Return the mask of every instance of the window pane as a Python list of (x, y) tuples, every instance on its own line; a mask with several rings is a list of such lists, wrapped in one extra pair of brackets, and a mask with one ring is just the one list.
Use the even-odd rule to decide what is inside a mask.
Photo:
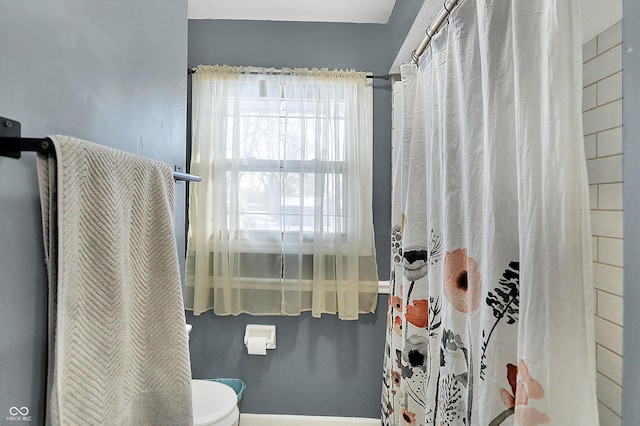
[[(324, 234), (344, 233), (343, 175), (338, 173), (296, 173), (275, 171), (252, 171), (228, 172), (229, 183), (237, 174), (237, 185), (232, 185), (228, 194), (229, 212), (229, 226), (241, 230), (253, 230), (295, 232), (314, 233), (317, 218)], [(320, 186), (316, 187), (317, 179), (321, 180)]]
[[(286, 173), (284, 182), (285, 196), (284, 214), (285, 218), (285, 231), (296, 231), (313, 232), (315, 228), (316, 216), (324, 233), (339, 233), (343, 231), (342, 175), (336, 174), (317, 175), (312, 173)], [(316, 187), (316, 180), (321, 178), (323, 183), (320, 187)]]
[[(280, 173), (266, 172), (238, 172), (236, 195), (229, 191), (228, 201), (229, 205), (229, 225), (231, 226), (235, 213), (236, 227), (239, 229), (280, 230), (280, 217), (281, 189)], [(228, 172), (228, 182), (232, 182), (233, 172)], [(234, 195), (236, 204), (234, 205)]]
[(281, 155), (280, 148), (280, 143), (282, 132), (282, 122), (278, 109), (279, 100), (265, 99), (243, 99), (235, 102), (230, 101), (229, 109), (230, 113), (234, 113), (234, 108), (238, 108), (239, 112), (234, 122), (234, 117), (227, 117), (227, 123), (226, 158), (246, 158), (269, 159), (279, 159)]
[[(280, 93), (268, 84), (267, 92), (229, 101), (229, 110), (226, 152), (230, 189), (228, 197), (229, 209), (229, 225), (233, 228), (246, 231), (262, 231), (270, 233), (274, 239), (282, 232), (293, 235), (303, 233), (305, 241), (319, 231), (326, 235), (344, 232), (344, 199), (345, 125), (344, 121), (345, 105), (342, 100), (332, 101), (313, 99), (318, 94), (299, 91), (285, 100), (280, 98)], [(284, 90), (294, 90), (285, 86)]]
[(284, 173), (284, 191), (285, 195), (283, 208), (285, 231), (296, 231), (313, 232), (314, 228), (315, 194), (315, 175), (310, 173)]
[(323, 221), (323, 225), (325, 232), (332, 233), (343, 233), (346, 231), (344, 227), (345, 221), (344, 221), (343, 182), (343, 174), (324, 174), (324, 190), (325, 204)]

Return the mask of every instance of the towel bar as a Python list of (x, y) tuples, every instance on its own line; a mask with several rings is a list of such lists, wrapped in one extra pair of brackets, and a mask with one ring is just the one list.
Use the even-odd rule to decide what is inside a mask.
[[(46, 153), (54, 153), (54, 148), (52, 141), (47, 138), (21, 138), (21, 127), (20, 122), (3, 117), (0, 117), (0, 156), (4, 156), (14, 158), (20, 158), (23, 151)], [(184, 181), (189, 181), (198, 182), (203, 179), (199, 176), (175, 171), (173, 174), (175, 180)]]

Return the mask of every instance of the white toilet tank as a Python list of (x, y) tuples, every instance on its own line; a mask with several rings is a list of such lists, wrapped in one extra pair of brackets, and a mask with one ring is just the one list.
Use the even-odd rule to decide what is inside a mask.
[(194, 426), (237, 426), (239, 421), (239, 411), (237, 405), (237, 396), (235, 392), (231, 387), (221, 383), (211, 381), (193, 379), (191, 382), (192, 392)]

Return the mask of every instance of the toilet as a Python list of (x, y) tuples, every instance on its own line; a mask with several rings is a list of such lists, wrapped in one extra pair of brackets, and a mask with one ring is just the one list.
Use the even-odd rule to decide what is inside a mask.
[[(194, 426), (237, 426), (239, 422), (238, 396), (232, 388), (222, 383), (206, 380), (192, 379), (191, 383), (192, 393), (192, 398), (193, 418)], [(187, 335), (189, 335), (192, 329), (191, 324), (186, 324)]]
[(191, 382), (194, 426), (237, 426), (239, 421), (239, 411), (237, 405), (238, 400), (235, 392), (231, 387), (221, 383), (210, 381), (193, 379)]

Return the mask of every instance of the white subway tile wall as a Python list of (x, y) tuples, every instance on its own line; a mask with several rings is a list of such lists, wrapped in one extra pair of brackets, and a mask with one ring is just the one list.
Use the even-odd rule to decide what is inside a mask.
[(587, 160), (596, 158), (597, 156), (597, 135), (595, 134), (584, 136), (585, 150)]
[(592, 59), (596, 56), (598, 52), (597, 45), (597, 37), (596, 37), (587, 42), (583, 45), (583, 60), (584, 62), (588, 61)]
[[(621, 296), (623, 295), (623, 274), (622, 267), (619, 267), (598, 262), (598, 259), (594, 259), (593, 271), (594, 279), (594, 289)], [(598, 249), (601, 241), (598, 241), (596, 248), (595, 255), (600, 254)], [(595, 239), (604, 241), (604, 238), (599, 238), (595, 237)]]
[(599, 132), (597, 135), (597, 156), (605, 157), (609, 155), (622, 154), (622, 131), (621, 127), (617, 127), (610, 130)]
[(595, 324), (597, 368), (597, 388), (599, 403), (600, 425), (605, 426), (621, 425), (622, 341), (623, 263), (622, 191), (622, 54), (622, 26), (619, 22), (583, 45), (583, 100), (584, 140), (588, 174), (591, 212), (594, 278)]
[[(584, 112), (583, 116), (584, 120), (584, 133), (587, 135), (622, 126), (622, 103), (620, 99), (597, 107)], [(596, 60), (601, 56), (597, 56), (594, 60)], [(617, 53), (621, 54), (620, 49)]]
[(584, 63), (583, 68), (583, 87), (586, 87), (607, 77), (621, 71), (622, 66), (621, 43), (615, 47), (603, 52), (599, 49), (597, 56)]

